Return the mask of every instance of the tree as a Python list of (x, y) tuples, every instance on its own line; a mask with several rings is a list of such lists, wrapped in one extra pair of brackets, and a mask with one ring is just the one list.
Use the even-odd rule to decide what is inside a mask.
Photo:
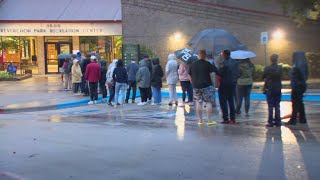
[(320, 17), (320, 0), (278, 0), (281, 4), (283, 8), (285, 14), (291, 16), (293, 19), (298, 25), (299, 26), (303, 25), (308, 19), (310, 20), (314, 20), (318, 21)]

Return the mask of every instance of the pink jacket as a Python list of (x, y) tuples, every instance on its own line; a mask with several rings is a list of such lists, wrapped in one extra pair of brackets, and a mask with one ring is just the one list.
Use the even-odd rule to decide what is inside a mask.
[(190, 81), (189, 78), (189, 73), (190, 65), (189, 65), (185, 63), (180, 63), (178, 71), (179, 76), (179, 80), (182, 81)]

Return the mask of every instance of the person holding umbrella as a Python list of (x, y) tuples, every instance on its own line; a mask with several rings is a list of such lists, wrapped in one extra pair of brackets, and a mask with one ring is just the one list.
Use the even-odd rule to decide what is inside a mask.
[(215, 89), (213, 86), (215, 83), (215, 74), (213, 66), (209, 62), (205, 60), (206, 56), (206, 51), (201, 49), (198, 53), (199, 59), (193, 63), (192, 64), (189, 71), (189, 76), (192, 84), (195, 97), (194, 98), (196, 102), (197, 115), (199, 119), (198, 123), (199, 125), (203, 124), (202, 111), (202, 103), (205, 102), (206, 104), (206, 108), (207, 122), (208, 126), (216, 123), (212, 120), (212, 106), (216, 107), (215, 100)]

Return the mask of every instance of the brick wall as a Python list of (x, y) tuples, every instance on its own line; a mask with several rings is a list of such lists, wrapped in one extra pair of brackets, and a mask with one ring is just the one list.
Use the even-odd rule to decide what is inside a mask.
[[(280, 6), (272, 2), (266, 6), (261, 5), (262, 9), (266, 13), (256, 13), (257, 9), (249, 7), (249, 11), (244, 11), (245, 6), (237, 4), (236, 8), (227, 8), (224, 6), (230, 6), (235, 1), (229, 0), (225, 1), (195, 0), (122, 0), (123, 43), (136, 43), (145, 45), (150, 49), (160, 58), (162, 65), (165, 65), (168, 54), (173, 51), (180, 48), (187, 47), (187, 43), (193, 35), (202, 30), (208, 28), (222, 28), (232, 33), (243, 43), (247, 45), (249, 49), (257, 53), (257, 57), (253, 60), (258, 63), (263, 64), (264, 60), (264, 52), (263, 47), (260, 43), (260, 33), (264, 31), (272, 32), (278, 28), (283, 29), (286, 33), (286, 39), (279, 41), (271, 40), (267, 47), (268, 57), (272, 53), (278, 53), (283, 63), (290, 63), (292, 52), (296, 50), (313, 51), (320, 52), (320, 42), (319, 25), (313, 25), (309, 24), (302, 28), (297, 28), (290, 19), (279, 14), (280, 10)], [(181, 32), (183, 38), (175, 39), (173, 35), (177, 32)], [(267, 11), (272, 8), (273, 6), (275, 11)], [(243, 0), (252, 3), (252, 0)], [(258, 3), (262, 0), (256, 0), (255, 3)]]

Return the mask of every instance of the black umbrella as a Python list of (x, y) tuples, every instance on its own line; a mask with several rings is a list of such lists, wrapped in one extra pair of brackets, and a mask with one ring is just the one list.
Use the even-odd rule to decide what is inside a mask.
[(196, 54), (190, 50), (186, 48), (179, 50), (174, 53), (177, 58), (181, 60), (185, 63), (190, 64), (197, 60), (198, 60), (198, 58), (197, 54)]
[(215, 55), (216, 55), (220, 54), (223, 50), (227, 49), (232, 51), (239, 50), (247, 50), (247, 47), (238, 40), (235, 36), (228, 32), (222, 29), (206, 29), (196, 34), (188, 43), (189, 46), (192, 47), (194, 52), (196, 52), (204, 48), (207, 52), (211, 52)]

